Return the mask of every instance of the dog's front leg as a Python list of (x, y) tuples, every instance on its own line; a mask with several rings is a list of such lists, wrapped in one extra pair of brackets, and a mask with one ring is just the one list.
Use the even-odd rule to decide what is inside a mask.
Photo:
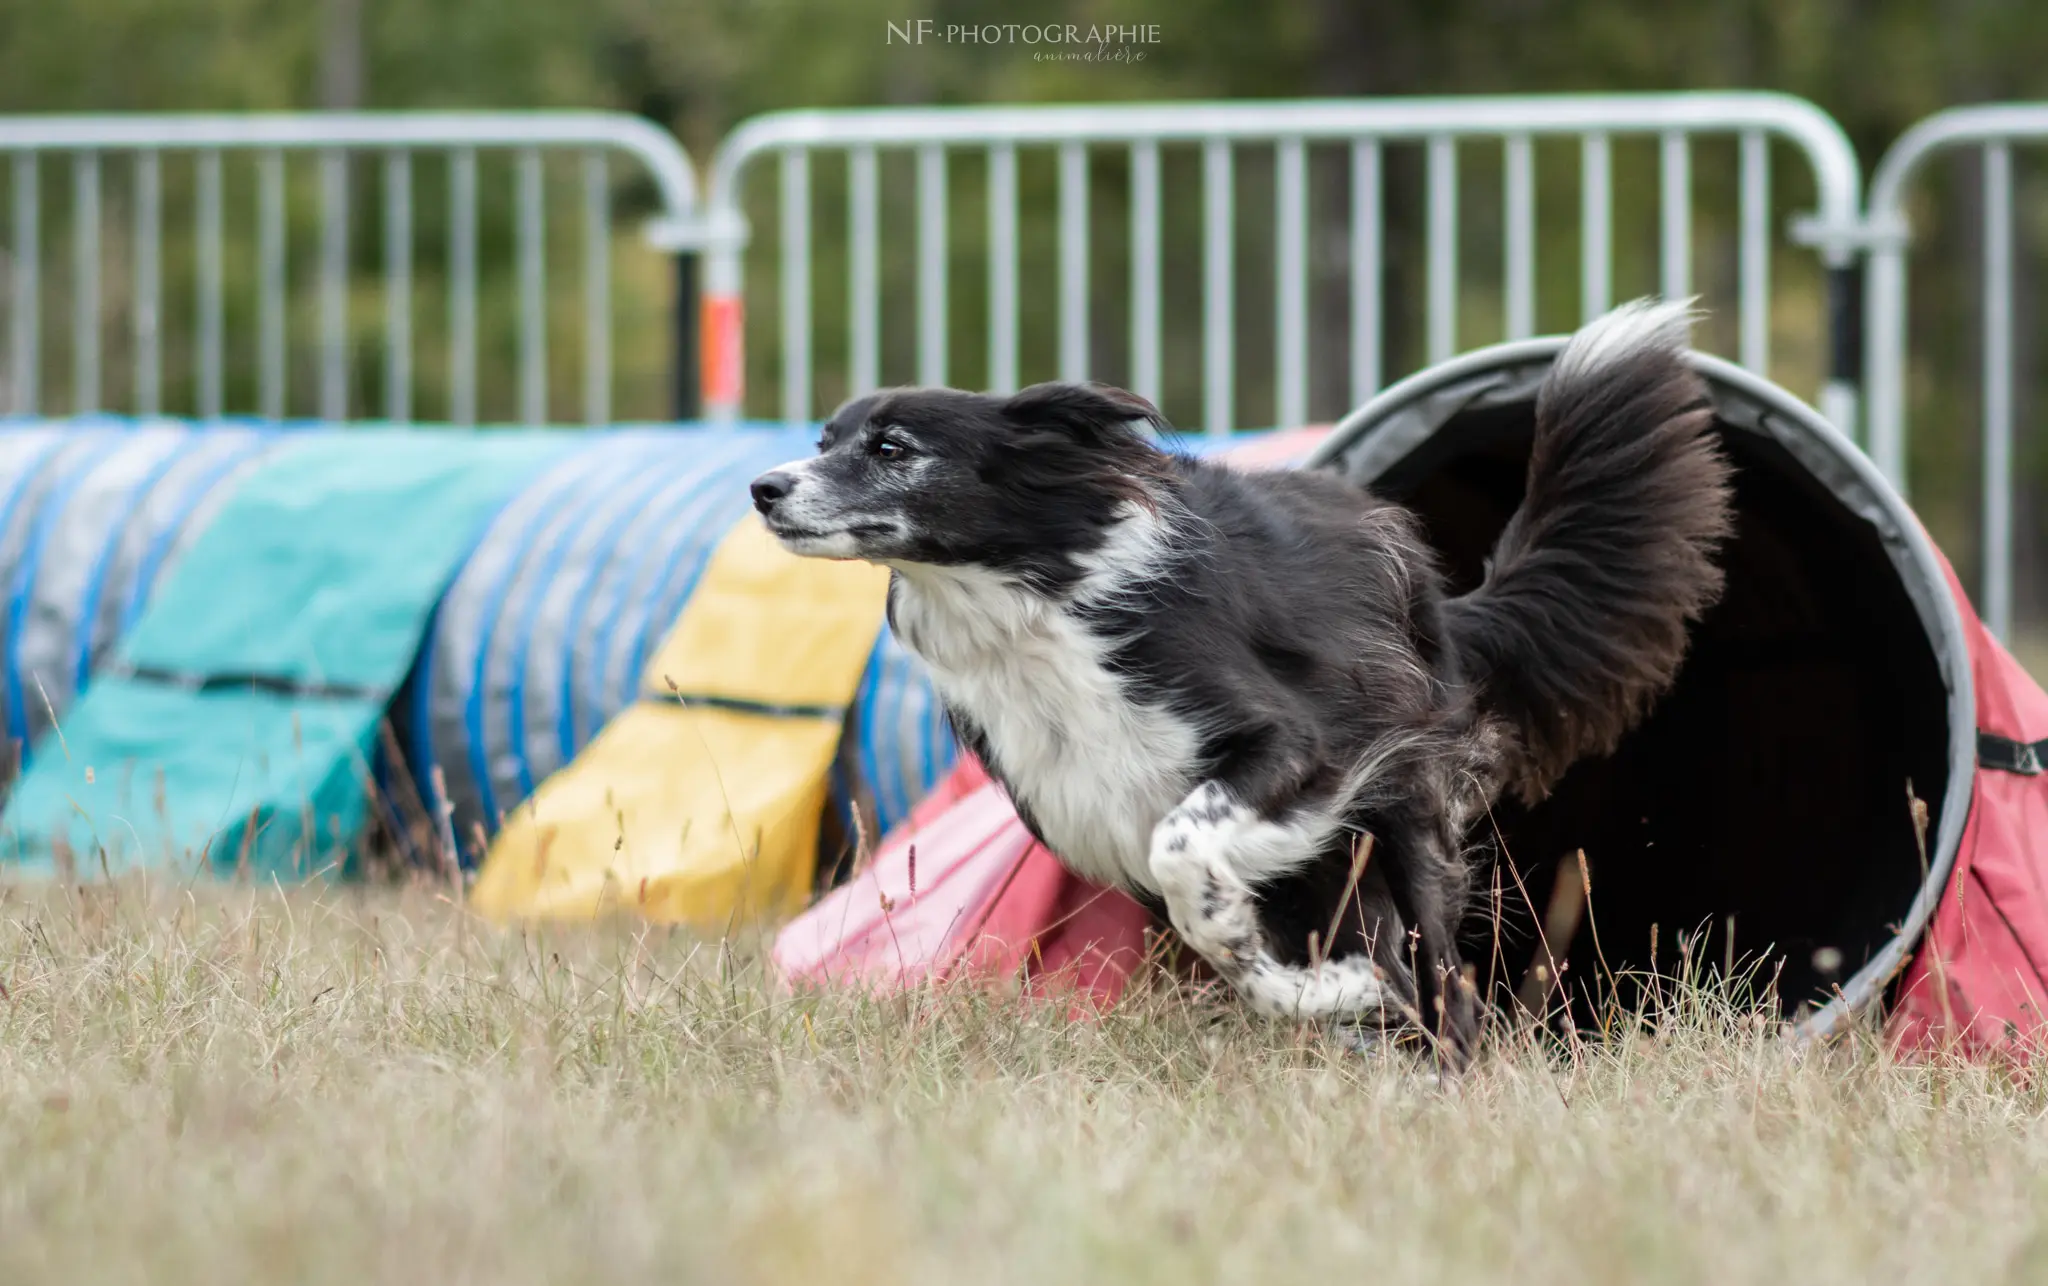
[(1305, 822), (1272, 820), (1238, 799), (1225, 784), (1212, 780), (1201, 783), (1154, 827), (1148, 863), (1177, 933), (1258, 1011), (1272, 1016), (1311, 1019), (1378, 1017), (1398, 1000), (1369, 956), (1360, 955), (1303, 966), (1284, 963), (1269, 952), (1259, 921), (1255, 884), (1313, 861), (1328, 829)]

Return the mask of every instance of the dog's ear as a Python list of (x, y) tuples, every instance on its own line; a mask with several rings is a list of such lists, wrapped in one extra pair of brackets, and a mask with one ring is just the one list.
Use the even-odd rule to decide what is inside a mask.
[(1126, 390), (1096, 383), (1047, 382), (1026, 387), (1003, 403), (1003, 416), (1024, 433), (1054, 431), (1089, 446), (1140, 439), (1167, 426), (1163, 416), (1151, 402)]

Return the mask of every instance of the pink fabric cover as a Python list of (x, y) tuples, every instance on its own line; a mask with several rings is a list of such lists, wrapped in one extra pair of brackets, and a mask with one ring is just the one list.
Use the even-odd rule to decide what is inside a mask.
[(948, 777), (881, 846), (863, 870), (785, 927), (776, 940), (772, 957), (785, 980), (855, 984), (887, 992), (965, 973), (994, 978), (1022, 976), (1034, 984), (1057, 979), (1105, 1004), (1114, 1002), (1143, 956), (1149, 914), (1121, 892), (1096, 887), (1071, 874), (1026, 831), (1000, 787), (989, 780), (978, 762), (964, 756)]
[[(1977, 1057), (1996, 1052), (2026, 1057), (2038, 1046), (2048, 1006), (2048, 834), (2048, 775), (2029, 776), (1982, 768), (1976, 773), (1969, 818), (1944, 893), (1920, 948), (1903, 975), (1888, 1025), (1902, 1048), (1911, 1051), (1946, 1049)], [(1944, 562), (1944, 570), (1961, 610), (1970, 647), (1978, 730), (2025, 743), (2048, 739), (2048, 696), (1980, 622), (1954, 572)]]

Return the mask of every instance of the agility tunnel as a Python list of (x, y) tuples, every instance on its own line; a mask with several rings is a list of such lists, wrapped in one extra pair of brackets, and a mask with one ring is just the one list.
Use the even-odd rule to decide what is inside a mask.
[[(5, 830), (23, 866), (80, 856), (108, 870), (198, 862), (278, 874), (304, 874), (349, 851), (363, 831), (374, 797), (378, 734), (391, 696), (411, 668), (425, 622), (487, 515), (564, 450), (557, 434), (438, 435), (367, 429), (353, 434), (297, 434), (278, 442), (232, 486), (57, 725), (38, 742), (6, 805)], [(38, 526), (69, 527), (66, 510), (45, 505)], [(11, 675), (42, 682), (37, 669)]]
[[(1570, 946), (1549, 944), (1582, 985), (1596, 977), (1728, 967), (1768, 982), (1806, 1032), (1830, 1031), (1853, 1011), (1889, 1003), (1894, 1029), (1914, 1041), (2027, 1042), (2042, 1028), (2048, 954), (2048, 793), (2033, 746), (2048, 733), (2048, 697), (1988, 633), (1918, 520), (1853, 443), (1788, 392), (1715, 357), (1695, 355), (1735, 477), (1736, 531), (1723, 556), (1727, 591), (1697, 628), (1676, 686), (1612, 755), (1577, 764), (1541, 806), (1495, 810), (1507, 873), (1525, 886), (1524, 931), (1503, 950), (1503, 973), (1527, 970), (1545, 913), (1573, 883), (1591, 887)], [(1524, 487), (1536, 391), (1563, 341), (1540, 340), (1488, 349), (1409, 378), (1346, 419), (1311, 461), (1416, 507), (1458, 584), (1471, 585)]]
[[(453, 852), (472, 862), (503, 815), (625, 708), (657, 698), (638, 679), (693, 594), (713, 551), (747, 510), (746, 483), (762, 468), (811, 448), (809, 436), (778, 430), (626, 429), (598, 432), (296, 427), (287, 430), (107, 421), (0, 428), (0, 548), (8, 578), (3, 686), (12, 739), (27, 760), (0, 822), (0, 858), (17, 871), (205, 862), (289, 875), (344, 865), (373, 832), (416, 860), (442, 860), (432, 822), (445, 783)], [(880, 631), (877, 615), (851, 643), (853, 679), (831, 728), (833, 812), (864, 806), (869, 828), (900, 818), (949, 765), (952, 747), (912, 660)]]
[[(1594, 992), (1657, 974), (1730, 975), (1770, 988), (1804, 1033), (1830, 1032), (1850, 1014), (1880, 1005), (1903, 1041), (2025, 1048), (2041, 1030), (2048, 993), (2048, 698), (1987, 632), (1915, 516), (1849, 439), (1786, 391), (1718, 359), (1696, 354), (1735, 475), (1736, 531), (1724, 554), (1728, 590), (1698, 627), (1676, 686), (1612, 755), (1577, 764), (1541, 806), (1497, 805), (1503, 926), (1466, 944), (1501, 998), (1556, 977), (1584, 1016)], [(1118, 893), (1043, 899), (1039, 918), (1003, 913), (1025, 861), (1010, 854), (1003, 805), (961, 778), (956, 802), (893, 836), (862, 890), (834, 896), (784, 930), (776, 956), (792, 979), (854, 978), (894, 987), (990, 962), (997, 973), (1030, 972), (1037, 946), (1126, 968), (1143, 940)], [(1548, 338), (1489, 348), (1432, 368), (1393, 386), (1341, 422), (1307, 460), (1415, 507), (1457, 585), (1471, 587), (1524, 488), (1538, 387), (1565, 340)], [(1074, 907), (1089, 904), (1100, 941), (1073, 942)], [(903, 866), (914, 842), (928, 888), (913, 893)], [(1101, 996), (1121, 983), (1098, 966), (1080, 981)], [(946, 857), (969, 875), (947, 882)]]

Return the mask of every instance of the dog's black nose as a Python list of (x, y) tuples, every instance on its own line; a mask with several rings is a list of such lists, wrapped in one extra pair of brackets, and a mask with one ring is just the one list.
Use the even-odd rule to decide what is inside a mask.
[(756, 509), (763, 514), (768, 513), (778, 501), (786, 497), (793, 488), (795, 480), (789, 473), (774, 471), (760, 476), (751, 484), (751, 493)]

